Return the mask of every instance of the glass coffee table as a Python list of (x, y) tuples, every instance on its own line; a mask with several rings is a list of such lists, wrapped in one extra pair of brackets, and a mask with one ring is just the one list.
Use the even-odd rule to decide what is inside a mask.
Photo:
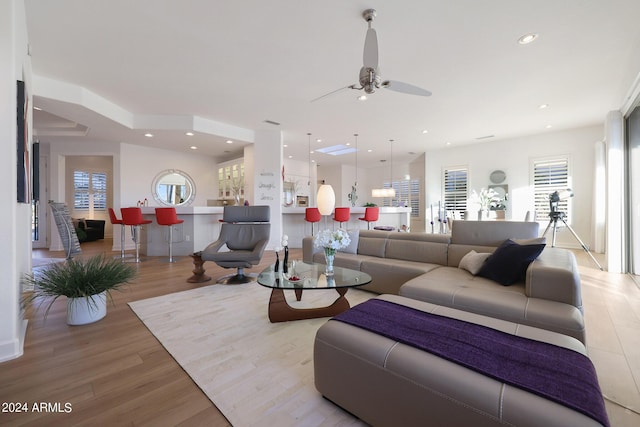
[[(296, 261), (289, 270), (288, 274), (273, 271), (273, 264), (266, 268), (258, 275), (257, 281), (261, 285), (272, 289), (268, 310), (269, 319), (273, 323), (278, 322), (335, 316), (351, 307), (345, 295), (349, 288), (360, 286), (371, 282), (371, 276), (360, 271), (338, 267), (334, 267), (334, 274), (330, 276), (325, 275), (325, 264), (312, 264)], [(303, 290), (322, 290), (335, 289), (340, 296), (329, 306), (314, 308), (295, 308), (290, 306), (285, 299), (284, 290), (294, 290), (297, 301), (301, 300)], [(300, 280), (289, 280), (296, 277)]]

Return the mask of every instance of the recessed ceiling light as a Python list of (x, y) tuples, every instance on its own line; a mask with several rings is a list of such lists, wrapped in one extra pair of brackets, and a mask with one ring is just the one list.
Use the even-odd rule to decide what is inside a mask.
[(196, 146), (190, 146), (190, 149), (192, 150), (196, 150), (199, 148)]
[(322, 142), (322, 139), (316, 139), (316, 142)]
[(544, 127), (548, 129), (552, 128), (552, 126), (553, 125), (549, 124)]
[(291, 155), (289, 155), (288, 158), (291, 159), (294, 157)]
[(314, 159), (312, 159), (312, 163), (315, 163), (317, 161)]
[(346, 142), (345, 144), (346, 146), (350, 146), (352, 144), (350, 142)]
[(538, 38), (538, 34), (533, 33), (529, 33), (522, 36), (518, 39), (518, 43), (522, 45), (530, 44)]
[(422, 130), (422, 134), (427, 134), (429, 131), (425, 129), (426, 130)]
[(189, 136), (194, 136), (194, 133), (190, 132), (186, 132), (186, 135)]
[(314, 154), (316, 152), (312, 150), (311, 149), (310, 154)]
[(367, 100), (367, 96), (365, 95), (361, 95), (356, 98), (360, 101), (364, 101)]
[(144, 135), (145, 137), (149, 137), (149, 138), (153, 137), (153, 134), (149, 133), (145, 133)]
[(444, 145), (449, 146), (451, 145), (451, 142), (445, 142), (447, 143)]
[(227, 144), (231, 144), (234, 142), (231, 140), (227, 140), (226, 142)]
[(540, 109), (545, 109), (549, 107), (549, 104), (542, 104), (537, 107)]
[(373, 150), (372, 149), (368, 149), (367, 152), (371, 153)]
[(283, 148), (287, 148), (288, 146), (288, 144), (283, 144)]

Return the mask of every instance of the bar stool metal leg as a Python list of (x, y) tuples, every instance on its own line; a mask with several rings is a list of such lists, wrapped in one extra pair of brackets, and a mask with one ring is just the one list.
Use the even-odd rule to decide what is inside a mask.
[(138, 225), (132, 225), (131, 228), (132, 239), (133, 239), (135, 247), (135, 256), (133, 260), (130, 262), (134, 262), (137, 263), (141, 262), (139, 252), (139, 236), (140, 226)]
[(126, 226), (123, 224), (121, 224), (121, 250), (121, 254), (120, 256), (123, 261), (125, 258), (125, 230)]
[(169, 257), (168, 262), (171, 263), (175, 262), (173, 258), (172, 252), (173, 234), (173, 225), (169, 225), (168, 240), (169, 238)]

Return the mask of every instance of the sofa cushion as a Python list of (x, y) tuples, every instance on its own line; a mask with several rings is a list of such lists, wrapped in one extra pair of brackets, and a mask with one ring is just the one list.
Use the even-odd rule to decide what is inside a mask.
[(468, 271), (474, 276), (478, 274), (486, 260), (492, 253), (479, 253), (474, 250), (472, 250), (463, 257), (458, 266), (458, 267)]
[(478, 276), (474, 276), (465, 270), (453, 267), (441, 267), (432, 270), (403, 284), (398, 291), (398, 295), (416, 300), (423, 301), (508, 321), (519, 323), (552, 331), (571, 336), (583, 342), (585, 341), (585, 330), (584, 319), (579, 309), (569, 304), (538, 298), (530, 298), (525, 294), (525, 283), (516, 283), (510, 286), (499, 286), (494, 281)]
[(525, 245), (542, 244), (546, 244), (546, 237), (541, 237), (526, 239), (512, 239), (514, 242), (520, 245)]
[(455, 221), (452, 225), (451, 238), (451, 243), (460, 244), (482, 246), (492, 246), (497, 247), (506, 239), (529, 239), (538, 237), (539, 225), (537, 222), (497, 221)]
[(433, 263), (442, 265), (446, 265), (447, 261), (447, 253), (449, 240), (449, 236), (440, 234), (414, 233), (392, 233), (386, 241), (385, 258), (404, 260), (425, 263)]
[(501, 244), (485, 262), (478, 274), (478, 275), (495, 281), (505, 286), (510, 285), (524, 278), (527, 268), (531, 262), (537, 258), (544, 248), (545, 244), (524, 245), (520, 245), (512, 240), (508, 239)]
[(389, 232), (364, 230), (360, 232), (359, 236), (358, 249), (357, 253), (361, 255), (365, 255), (383, 258), (385, 257), (386, 240), (389, 236)]

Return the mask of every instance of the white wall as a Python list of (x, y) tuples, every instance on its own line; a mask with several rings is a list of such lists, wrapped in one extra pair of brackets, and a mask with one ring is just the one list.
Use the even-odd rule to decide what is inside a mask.
[[(0, 211), (0, 238), (3, 243), (0, 248), (0, 271), (2, 275), (0, 282), (0, 362), (20, 356), (23, 350), (22, 346), (26, 327), (20, 307), (21, 287), (20, 281), (22, 276), (31, 270), (31, 209), (30, 204), (17, 204), (16, 175), (17, 171), (16, 164), (16, 80), (25, 80), (29, 98), (29, 106), (31, 106), (31, 66), (27, 53), (28, 44), (24, 0), (0, 1), (0, 80), (0, 88), (0, 143), (4, 154), (0, 158), (0, 181), (10, 183)], [(29, 138), (32, 133), (31, 126), (28, 129)], [(27, 121), (32, 122), (30, 113)]]
[[(218, 187), (216, 161), (213, 157), (190, 152), (184, 153), (122, 143), (106, 143), (87, 140), (82, 142), (55, 143), (50, 145), (50, 168), (49, 172), (50, 198), (55, 201), (66, 201), (65, 174), (67, 160), (80, 156), (113, 156), (113, 206), (117, 211), (120, 207), (135, 206), (139, 200), (147, 199), (150, 206), (158, 205), (152, 197), (152, 183), (157, 174), (166, 169), (179, 169), (191, 176), (195, 183), (197, 191), (193, 206), (206, 206), (207, 199), (217, 198)], [(48, 225), (51, 231), (50, 250), (62, 250), (62, 245), (54, 223), (51, 218)]]
[(120, 200), (114, 199), (114, 205), (119, 207), (136, 206), (137, 202), (146, 198), (150, 206), (159, 206), (152, 196), (152, 183), (157, 174), (166, 169), (177, 169), (186, 173), (194, 180), (196, 194), (192, 206), (207, 206), (207, 199), (218, 199), (218, 187), (217, 162), (214, 157), (191, 152), (185, 153), (151, 148), (123, 143), (120, 148), (120, 172), (115, 172), (120, 174)]
[[(505, 171), (507, 176), (505, 183), (509, 185), (509, 208), (507, 214), (508, 219), (523, 220), (527, 211), (533, 209), (533, 188), (530, 179), (530, 163), (533, 158), (557, 155), (570, 155), (571, 186), (575, 194), (572, 200), (574, 214), (571, 226), (588, 247), (591, 242), (591, 222), (593, 197), (594, 155), (593, 144), (603, 139), (603, 125), (548, 133), (513, 139), (447, 148), (426, 153), (426, 189), (427, 207), (432, 203), (437, 203), (442, 197), (442, 169), (448, 166), (465, 165), (469, 168), (469, 189), (478, 191), (491, 184), (489, 177), (491, 172), (497, 169)], [(568, 230), (558, 232), (557, 246), (572, 247), (581, 247)], [(546, 227), (549, 221), (542, 218), (541, 234)]]

